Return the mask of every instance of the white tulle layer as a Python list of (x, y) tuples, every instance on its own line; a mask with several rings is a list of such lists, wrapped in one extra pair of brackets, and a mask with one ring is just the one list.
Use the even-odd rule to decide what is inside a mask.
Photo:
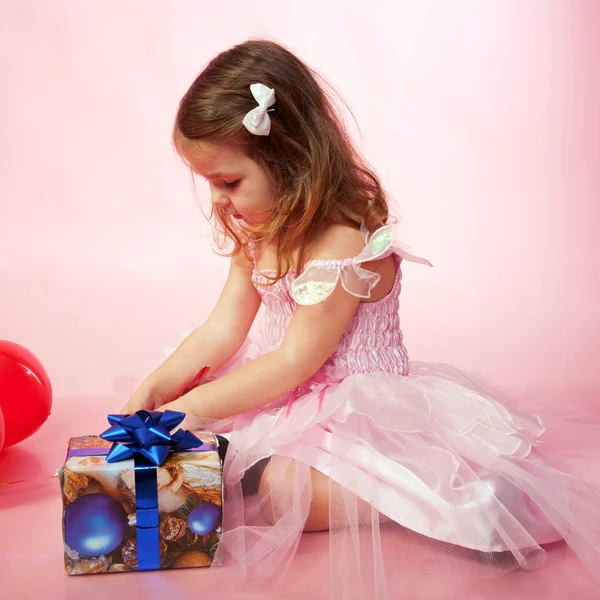
[[(332, 596), (353, 597), (344, 586), (354, 580), (359, 589), (379, 589), (378, 597), (386, 597), (383, 530), (395, 525), (437, 544), (436, 561), (445, 554), (438, 549), (447, 543), (448, 555), (466, 548), (485, 553), (505, 552), (513, 558), (483, 575), (471, 565), (468, 572), (488, 577), (517, 566), (528, 568), (538, 566), (545, 555), (540, 545), (564, 539), (589, 569), (595, 571), (600, 563), (600, 417), (573, 412), (540, 417), (509, 406), (463, 373), (446, 365), (412, 362), (408, 376), (371, 373), (344, 376), (325, 374), (306, 386), (287, 414), (287, 397), (251, 413), (216, 423), (212, 427), (231, 439), (225, 463), (226, 500), (224, 535), (215, 565), (235, 567), (241, 581), (264, 581), (279, 577), (294, 555), (308, 514), (314, 481), (310, 466), (329, 478), (331, 544), (344, 564), (331, 564)], [(236, 368), (256, 356), (259, 348), (249, 340), (239, 354), (217, 376)], [(255, 466), (270, 460), (267, 476)], [(255, 495), (261, 478), (261, 495)]]

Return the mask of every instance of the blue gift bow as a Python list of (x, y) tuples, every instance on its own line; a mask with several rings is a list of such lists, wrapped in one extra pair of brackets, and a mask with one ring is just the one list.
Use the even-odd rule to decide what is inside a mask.
[(173, 434), (169, 433), (185, 419), (185, 413), (167, 410), (163, 412), (141, 410), (132, 415), (123, 415), (111, 414), (107, 416), (111, 427), (101, 434), (102, 439), (114, 442), (106, 458), (107, 462), (116, 462), (134, 458), (136, 496), (136, 522), (138, 570), (160, 569), (160, 551), (157, 468), (163, 464), (170, 452), (179, 452), (202, 446), (202, 441), (189, 431), (180, 429)]
[(131, 415), (108, 414), (108, 421), (112, 426), (101, 434), (102, 438), (113, 443), (107, 458), (107, 462), (116, 462), (129, 459), (139, 454), (147, 459), (156, 466), (161, 466), (170, 452), (185, 451), (203, 444), (193, 433), (179, 429), (173, 435), (169, 432), (182, 423), (186, 413), (168, 410), (163, 412), (140, 410)]

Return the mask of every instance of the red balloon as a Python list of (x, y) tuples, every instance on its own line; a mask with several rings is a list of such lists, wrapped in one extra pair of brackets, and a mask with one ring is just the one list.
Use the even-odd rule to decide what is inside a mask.
[(29, 350), (15, 343), (0, 340), (0, 405), (4, 418), (4, 447), (8, 447), (17, 443), (30, 436), (38, 430), (47, 419), (50, 414), (52, 399), (52, 389), (48, 375), (41, 363)]
[(5, 434), (4, 423), (3, 413), (1, 407), (0, 409), (0, 451), (2, 450), (4, 443)]

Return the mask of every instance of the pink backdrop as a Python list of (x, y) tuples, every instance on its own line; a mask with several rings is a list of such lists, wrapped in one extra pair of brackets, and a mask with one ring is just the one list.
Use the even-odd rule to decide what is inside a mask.
[[(418, 2), (414, 0), (274, 1), (229, 2), (122, 0), (82, 1), (0, 0), (0, 337), (27, 345), (45, 363), (56, 391), (53, 415), (31, 439), (0, 452), (0, 540), (2, 582), (10, 598), (56, 597), (77, 598), (183, 597), (204, 588), (197, 570), (67, 579), (62, 570), (61, 506), (54, 471), (63, 462), (68, 436), (102, 432), (107, 412), (120, 408), (136, 381), (163, 357), (163, 347), (177, 343), (180, 332), (205, 319), (225, 278), (227, 261), (211, 253), (210, 230), (199, 207), (209, 201), (203, 186), (195, 199), (188, 174), (171, 149), (169, 135), (178, 100), (206, 61), (217, 52), (251, 36), (267, 36), (288, 44), (341, 90), (361, 126), (360, 145), (380, 173), (402, 218), (400, 236), (415, 252), (433, 260), (436, 269), (407, 265), (402, 310), (407, 343), (414, 359), (449, 362), (480, 375), (516, 399), (585, 404), (599, 410), (600, 264), (600, 111), (599, 29), (600, 5), (596, 0), (559, 1), (523, 0)], [(559, 548), (539, 575), (519, 574), (488, 586), (487, 598), (507, 598), (516, 579), (529, 587), (528, 597), (596, 599), (579, 563), (562, 561)], [(304, 536), (296, 565), (298, 583), (285, 598), (326, 598), (327, 535)], [(26, 480), (3, 488), (2, 481)]]
[(210, 231), (199, 207), (209, 201), (203, 187), (195, 199), (188, 174), (170, 147), (170, 128), (178, 100), (206, 61), (220, 50), (251, 36), (265, 36), (285, 42), (336, 85), (352, 108), (361, 128), (358, 142), (381, 175), (402, 218), (401, 237), (416, 252), (433, 260), (436, 269), (406, 266), (402, 314), (408, 347), (414, 359), (449, 362), (475, 372), (514, 395), (539, 391), (560, 399), (566, 387), (588, 401), (600, 387), (598, 360), (600, 325), (600, 239), (599, 235), (600, 81), (596, 66), (599, 5), (595, 2), (398, 2), (272, 2), (236, 3), (236, 10), (221, 3), (122, 1), (45, 3), (0, 1), (2, 68), (0, 163), (0, 336), (30, 347), (47, 367), (55, 387), (56, 401), (104, 402), (107, 410), (121, 404), (137, 378), (163, 357), (163, 347), (177, 343), (179, 332), (203, 321), (213, 304), (226, 275), (227, 261), (211, 253)]

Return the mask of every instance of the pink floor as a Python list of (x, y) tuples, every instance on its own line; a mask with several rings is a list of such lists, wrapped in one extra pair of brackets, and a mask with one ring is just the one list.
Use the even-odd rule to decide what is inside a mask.
[[(58, 482), (53, 475), (63, 461), (68, 437), (101, 431), (105, 428), (106, 403), (100, 399), (94, 404), (86, 402), (86, 411), (79, 411), (76, 400), (56, 400), (53, 415), (41, 430), (30, 439), (0, 453), (0, 481), (28, 480), (21, 483), (0, 487), (0, 568), (2, 589), (0, 597), (9, 600), (48, 598), (84, 599), (107, 598), (114, 600), (122, 598), (169, 599), (201, 597), (210, 574), (207, 570), (194, 569), (156, 572), (70, 577), (64, 574), (62, 561), (61, 506)], [(497, 581), (486, 581), (452, 596), (456, 599), (521, 599), (542, 598), (546, 600), (598, 600), (600, 593), (587, 573), (562, 545), (550, 551), (546, 564), (538, 571), (513, 573)], [(318, 600), (329, 597), (326, 554), (328, 547), (326, 534), (306, 535), (299, 549), (290, 584), (286, 586), (285, 592), (242, 594), (243, 598), (265, 598)], [(398, 568), (390, 570), (398, 583), (410, 573), (410, 563), (406, 547), (398, 540), (396, 556)], [(423, 585), (423, 589), (436, 584), (442, 574), (432, 572)]]

